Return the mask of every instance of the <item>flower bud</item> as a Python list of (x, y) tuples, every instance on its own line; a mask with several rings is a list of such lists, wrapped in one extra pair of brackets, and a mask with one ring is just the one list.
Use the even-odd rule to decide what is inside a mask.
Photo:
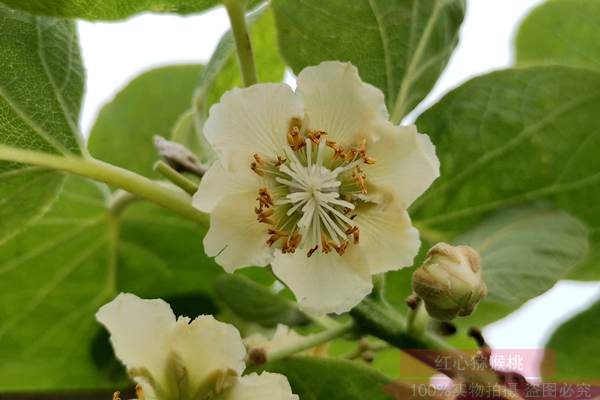
[(426, 309), (430, 316), (439, 320), (451, 320), (459, 316), (466, 316), (471, 314), (479, 302), (487, 294), (487, 289), (482, 277), (480, 256), (475, 250), (468, 246), (452, 246), (445, 243), (439, 243), (430, 249), (422, 266), (413, 273), (412, 280), (412, 286), (415, 293), (424, 301)]

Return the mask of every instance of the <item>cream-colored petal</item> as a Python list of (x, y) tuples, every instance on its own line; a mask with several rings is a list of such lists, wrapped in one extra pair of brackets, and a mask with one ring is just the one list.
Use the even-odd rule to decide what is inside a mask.
[(109, 303), (101, 307), (96, 314), (96, 318), (110, 333), (110, 339), (117, 356), (129, 370), (136, 369), (145, 369), (159, 385), (166, 387), (165, 367), (169, 350), (169, 341), (170, 333), (174, 328), (176, 320), (170, 306), (161, 299), (145, 300), (128, 293), (122, 293)]
[(264, 83), (241, 89), (236, 88), (224, 94), (219, 103), (212, 106), (207, 120), (204, 126), (205, 136), (215, 151), (219, 154), (223, 167), (230, 171), (238, 171), (249, 168), (254, 152), (268, 159), (275, 159), (277, 155), (284, 156), (283, 150), (287, 143), (287, 137), (292, 119), (301, 119), (303, 115), (303, 108), (299, 99), (288, 85), (282, 84)]
[(346, 255), (352, 259), (363, 258), (371, 274), (381, 273), (412, 265), (414, 258), (417, 254), (420, 246), (419, 233), (412, 225), (408, 213), (396, 203), (385, 203), (379, 204), (370, 204), (362, 206), (357, 211), (355, 221), (359, 228), (360, 239), (358, 245), (350, 245)]
[(388, 116), (383, 93), (375, 87), (362, 81), (356, 68), (352, 64), (335, 61), (328, 61), (315, 66), (305, 68), (298, 76), (296, 92), (301, 96), (305, 110), (305, 128), (313, 130), (322, 130), (328, 133), (328, 139), (333, 140), (344, 146), (354, 146), (362, 138), (367, 138), (372, 136), (376, 130), (376, 126), (387, 120)]
[(172, 336), (172, 348), (176, 355), (179, 363), (184, 367), (185, 373), (182, 390), (182, 398), (197, 398), (198, 393), (205, 393), (220, 385), (220, 381), (227, 375), (240, 376), (245, 367), (245, 360), (246, 351), (239, 333), (234, 326), (220, 322), (208, 315), (203, 315), (198, 317), (190, 323), (188, 318), (179, 318)]
[(211, 212), (209, 230), (203, 241), (206, 254), (212, 257), (216, 256), (216, 262), (228, 272), (232, 272), (239, 268), (249, 266), (267, 266), (273, 258), (273, 250), (266, 245), (268, 238), (267, 232), (268, 226), (257, 221), (254, 209), (256, 202), (257, 192), (244, 193), (228, 196), (222, 199), (217, 207)]
[(273, 373), (264, 372), (259, 375), (255, 373), (240, 378), (235, 385), (221, 393), (215, 400), (299, 400), (298, 396), (292, 393), (292, 390), (287, 379), (284, 375)]
[(275, 275), (292, 290), (301, 308), (309, 312), (318, 314), (335, 313), (342, 313), (348, 311), (362, 300), (372, 290), (372, 281), (368, 270), (363, 264), (362, 260), (351, 260), (346, 255), (340, 256), (334, 252), (326, 254), (318, 252), (307, 258), (305, 251), (297, 251), (293, 254), (283, 254), (277, 252), (272, 263), (272, 268)]
[(241, 193), (247, 193), (251, 192), (256, 194), (258, 189), (263, 186), (259, 177), (248, 169), (234, 173), (225, 170), (219, 160), (217, 159), (202, 178), (197, 192), (194, 194), (192, 203), (194, 207), (204, 212), (211, 212), (225, 196)]
[(418, 133), (415, 126), (394, 126), (390, 123), (385, 127), (379, 140), (367, 147), (368, 155), (376, 159), (376, 163), (366, 168), (367, 178), (367, 183), (384, 189), (393, 193), (399, 201), (403, 203), (404, 208), (408, 208), (433, 182), (439, 175), (440, 164), (435, 152), (435, 148), (428, 136)]

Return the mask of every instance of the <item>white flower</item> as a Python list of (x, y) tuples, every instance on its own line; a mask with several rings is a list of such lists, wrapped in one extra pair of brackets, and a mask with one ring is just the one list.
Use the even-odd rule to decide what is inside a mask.
[(204, 128), (205, 135), (219, 157), (204, 177), (194, 199), (195, 207), (210, 214), (210, 229), (204, 240), (205, 251), (229, 272), (244, 266), (271, 264), (275, 275), (292, 290), (303, 310), (317, 313), (346, 312), (372, 290), (372, 275), (411, 265), (420, 245), (417, 229), (413, 228), (406, 210), (415, 199), (426, 190), (439, 174), (439, 164), (434, 147), (426, 135), (419, 134), (414, 126), (395, 126), (389, 122), (382, 92), (373, 86), (362, 82), (355, 67), (348, 63), (325, 62), (317, 66), (306, 68), (299, 74), (296, 93), (286, 84), (260, 84), (226, 93), (218, 104), (213, 106)]
[(169, 400), (298, 400), (297, 396), (292, 394), (288, 381), (283, 375), (270, 373), (254, 374), (241, 377), (245, 364), (246, 351), (238, 331), (231, 325), (217, 321), (211, 316), (202, 315), (191, 321), (186, 317), (176, 318), (168, 304), (160, 299), (144, 300), (132, 294), (121, 294), (111, 302), (100, 308), (95, 316), (110, 332), (115, 353), (125, 366), (129, 374), (142, 388), (146, 399)]

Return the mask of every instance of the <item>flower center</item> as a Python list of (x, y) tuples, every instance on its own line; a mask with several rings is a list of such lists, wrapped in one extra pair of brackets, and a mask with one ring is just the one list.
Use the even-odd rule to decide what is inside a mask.
[(342, 256), (351, 242), (355, 244), (359, 244), (359, 229), (353, 220), (356, 216), (355, 211), (358, 203), (364, 201), (364, 197), (367, 193), (366, 175), (360, 165), (371, 165), (376, 161), (367, 156), (365, 139), (357, 146), (346, 151), (336, 143), (326, 139), (326, 132), (320, 131), (303, 133), (295, 125), (288, 134), (288, 144), (282, 156), (271, 162), (266, 162), (258, 154), (254, 155), (255, 161), (251, 165), (251, 169), (266, 180), (267, 187), (259, 189), (258, 206), (255, 210), (258, 222), (270, 225), (268, 232), (270, 236), (267, 243), (270, 247), (279, 242), (283, 253), (294, 253), (301, 244), (309, 257), (319, 249), (324, 253), (329, 253), (332, 249)]

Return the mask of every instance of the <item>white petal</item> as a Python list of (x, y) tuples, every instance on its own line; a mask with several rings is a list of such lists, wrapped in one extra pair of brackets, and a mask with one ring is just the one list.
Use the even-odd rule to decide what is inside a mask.
[(251, 192), (256, 193), (258, 188), (262, 186), (259, 177), (248, 169), (244, 171), (233, 173), (226, 171), (222, 166), (221, 162), (217, 159), (202, 178), (198, 190), (193, 197), (193, 206), (204, 212), (211, 212), (224, 197), (234, 194)]
[(242, 377), (234, 386), (217, 396), (215, 400), (299, 400), (298, 396), (293, 394), (287, 378), (283, 375), (274, 373), (263, 372), (260, 376), (255, 373)]
[(177, 322), (172, 338), (173, 342), (172, 347), (176, 354), (180, 363), (184, 366), (186, 374), (186, 387), (183, 397), (196, 398), (192, 395), (212, 388), (219, 383), (215, 380), (231, 374), (240, 376), (246, 366), (244, 362), (246, 351), (239, 333), (234, 326), (215, 320), (212, 316), (202, 315), (190, 323), (188, 318), (180, 318)]
[(110, 333), (111, 341), (117, 356), (129, 370), (135, 368), (142, 368), (147, 370), (159, 385), (167, 387), (165, 368), (169, 347), (169, 336), (176, 323), (175, 317), (169, 305), (161, 299), (145, 300), (132, 294), (122, 293), (109, 303), (101, 307), (96, 314), (96, 319), (107, 328)]
[(333, 61), (328, 61), (312, 67), (307, 67), (299, 74), (297, 82), (297, 92), (302, 98), (304, 104), (306, 119), (304, 127), (313, 130), (323, 130), (327, 132), (330, 138), (345, 146), (356, 145), (359, 138), (370, 137), (377, 125), (388, 119), (388, 115), (383, 94), (379, 89), (362, 81), (356, 68), (352, 64)]
[(254, 212), (255, 200), (258, 192), (252, 192), (233, 195), (223, 198), (217, 207), (211, 212), (209, 230), (203, 241), (205, 252), (212, 257), (216, 256), (216, 262), (228, 272), (232, 272), (239, 268), (247, 266), (264, 266), (269, 264), (273, 257), (273, 250), (265, 244), (268, 240), (267, 225), (259, 223)]
[(420, 246), (419, 233), (412, 225), (408, 213), (396, 204), (387, 204), (381, 205), (371, 204), (357, 210), (355, 221), (359, 227), (360, 239), (358, 244), (349, 246), (347, 256), (353, 258), (363, 257), (371, 274), (381, 273), (412, 265), (414, 258), (417, 254)]
[(266, 158), (275, 159), (277, 155), (284, 155), (283, 150), (287, 143), (287, 134), (290, 129), (290, 124), (293, 119), (301, 119), (303, 115), (303, 109), (299, 100), (290, 87), (284, 84), (270, 84), (264, 83), (242, 89), (236, 88), (224, 94), (219, 103), (212, 106), (207, 120), (204, 127), (205, 136), (214, 149), (219, 155), (224, 168), (230, 171), (238, 171), (249, 168), (253, 155), (257, 153)]
[(273, 273), (292, 290), (301, 308), (309, 312), (320, 314), (330, 313), (334, 312), (339, 314), (348, 311), (362, 300), (372, 289), (371, 277), (367, 269), (362, 264), (362, 260), (351, 260), (346, 256), (340, 256), (334, 252), (327, 254), (317, 252), (307, 259), (305, 251), (298, 251), (293, 254), (283, 254), (277, 252), (272, 263)]
[(393, 193), (403, 204), (404, 208), (408, 208), (433, 182), (439, 175), (440, 164), (435, 152), (435, 148), (427, 135), (418, 133), (415, 126), (394, 126), (390, 123), (377, 142), (368, 146), (367, 150), (369, 155), (377, 160), (375, 164), (366, 168), (368, 184), (378, 186)]

